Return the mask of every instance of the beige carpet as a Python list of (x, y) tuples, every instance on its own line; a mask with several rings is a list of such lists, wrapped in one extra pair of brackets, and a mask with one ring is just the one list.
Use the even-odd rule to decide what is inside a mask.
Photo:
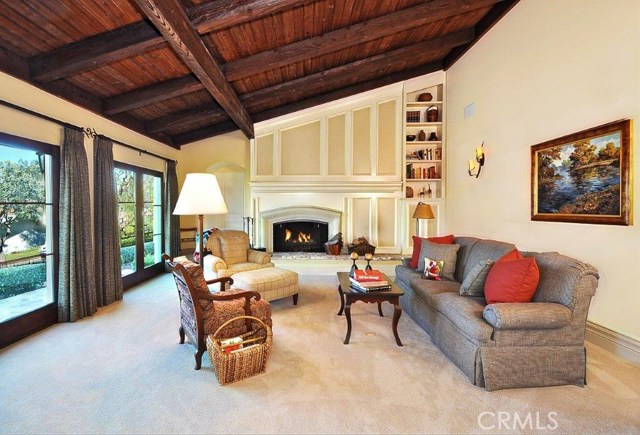
[(392, 310), (386, 305), (384, 318), (378, 318), (376, 305), (357, 303), (352, 308), (354, 327), (350, 345), (342, 345), (347, 325), (344, 318), (336, 316), (338, 305), (335, 276), (303, 276), (299, 306), (293, 307), (290, 298), (273, 303), (274, 345), (266, 373), (225, 387), (219, 387), (206, 353), (202, 371), (193, 370), (193, 346), (177, 344), (177, 296), (171, 276), (165, 275), (127, 292), (124, 301), (100, 310), (94, 317), (71, 324), (58, 324), (0, 352), (0, 433), (372, 433), (617, 432), (640, 433), (640, 368), (616, 358), (602, 349), (589, 345), (587, 388), (563, 387), (498, 391), (490, 393), (471, 385), (466, 377), (432, 345), (428, 336), (405, 314), (400, 320), (399, 333), (405, 347), (396, 346), (390, 328)]

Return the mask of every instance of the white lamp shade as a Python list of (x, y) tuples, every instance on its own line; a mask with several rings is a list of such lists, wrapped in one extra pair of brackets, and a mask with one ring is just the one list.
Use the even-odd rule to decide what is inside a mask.
[(226, 214), (228, 211), (224, 199), (215, 175), (204, 173), (192, 173), (187, 175), (179, 195), (173, 215), (195, 215)]

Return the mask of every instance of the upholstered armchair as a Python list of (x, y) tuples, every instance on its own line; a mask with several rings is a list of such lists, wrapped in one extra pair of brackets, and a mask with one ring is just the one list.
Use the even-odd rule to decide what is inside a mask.
[(275, 266), (271, 261), (271, 254), (264, 252), (253, 250), (249, 248), (249, 237), (247, 233), (243, 231), (235, 230), (215, 229), (211, 232), (206, 245), (206, 249), (212, 253), (204, 256), (203, 263), (204, 275), (206, 279), (229, 277), (236, 273)]
[[(257, 317), (267, 325), (272, 326), (271, 315), (271, 308), (269, 302), (261, 299), (261, 295), (257, 292), (233, 289), (225, 291), (222, 284), (223, 291), (213, 293), (209, 291), (208, 284), (225, 283), (233, 284), (233, 279), (227, 277), (206, 281), (200, 265), (185, 259), (177, 262), (164, 253), (162, 258), (166, 260), (172, 271), (179, 295), (180, 309), (180, 325), (179, 330), (180, 344), (184, 344), (185, 335), (191, 344), (196, 347), (195, 360), (195, 369), (200, 370), (202, 357), (206, 349), (206, 336), (216, 332), (219, 327), (228, 320), (244, 315)], [(252, 330), (252, 321), (248, 319), (241, 319), (226, 326), (216, 337), (221, 338), (229, 338), (238, 336)]]

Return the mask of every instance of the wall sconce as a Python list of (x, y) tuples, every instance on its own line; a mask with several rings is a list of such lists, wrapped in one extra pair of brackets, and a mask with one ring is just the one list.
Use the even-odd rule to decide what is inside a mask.
[[(468, 170), (469, 176), (474, 176), (477, 178), (480, 176), (481, 169), (485, 162), (485, 157), (483, 148), (484, 144), (484, 140), (480, 147), (476, 147), (475, 163), (474, 160), (469, 160), (468, 166)], [(477, 161), (477, 166), (476, 164)]]

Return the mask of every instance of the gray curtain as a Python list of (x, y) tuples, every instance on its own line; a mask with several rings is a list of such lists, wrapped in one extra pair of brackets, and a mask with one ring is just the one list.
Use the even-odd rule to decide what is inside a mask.
[(95, 282), (98, 307), (107, 305), (117, 300), (122, 300), (123, 290), (121, 272), (121, 262), (119, 236), (118, 209), (115, 178), (114, 174), (113, 145), (110, 140), (97, 136), (94, 140), (94, 242), (96, 246), (95, 255)]
[(97, 310), (95, 284), (94, 261), (91, 234), (90, 188), (87, 158), (83, 141), (83, 133), (76, 128), (64, 127), (64, 140), (61, 148), (60, 193), (59, 197), (60, 219), (60, 228), (59, 241), (60, 247), (58, 301), (58, 318), (59, 322), (74, 321), (93, 314)]
[(180, 223), (179, 216), (172, 214), (176, 204), (179, 194), (176, 168), (177, 164), (175, 161), (166, 161), (166, 173), (164, 191), (164, 220), (165, 228), (164, 232), (165, 242), (165, 252), (174, 258), (179, 255)]

